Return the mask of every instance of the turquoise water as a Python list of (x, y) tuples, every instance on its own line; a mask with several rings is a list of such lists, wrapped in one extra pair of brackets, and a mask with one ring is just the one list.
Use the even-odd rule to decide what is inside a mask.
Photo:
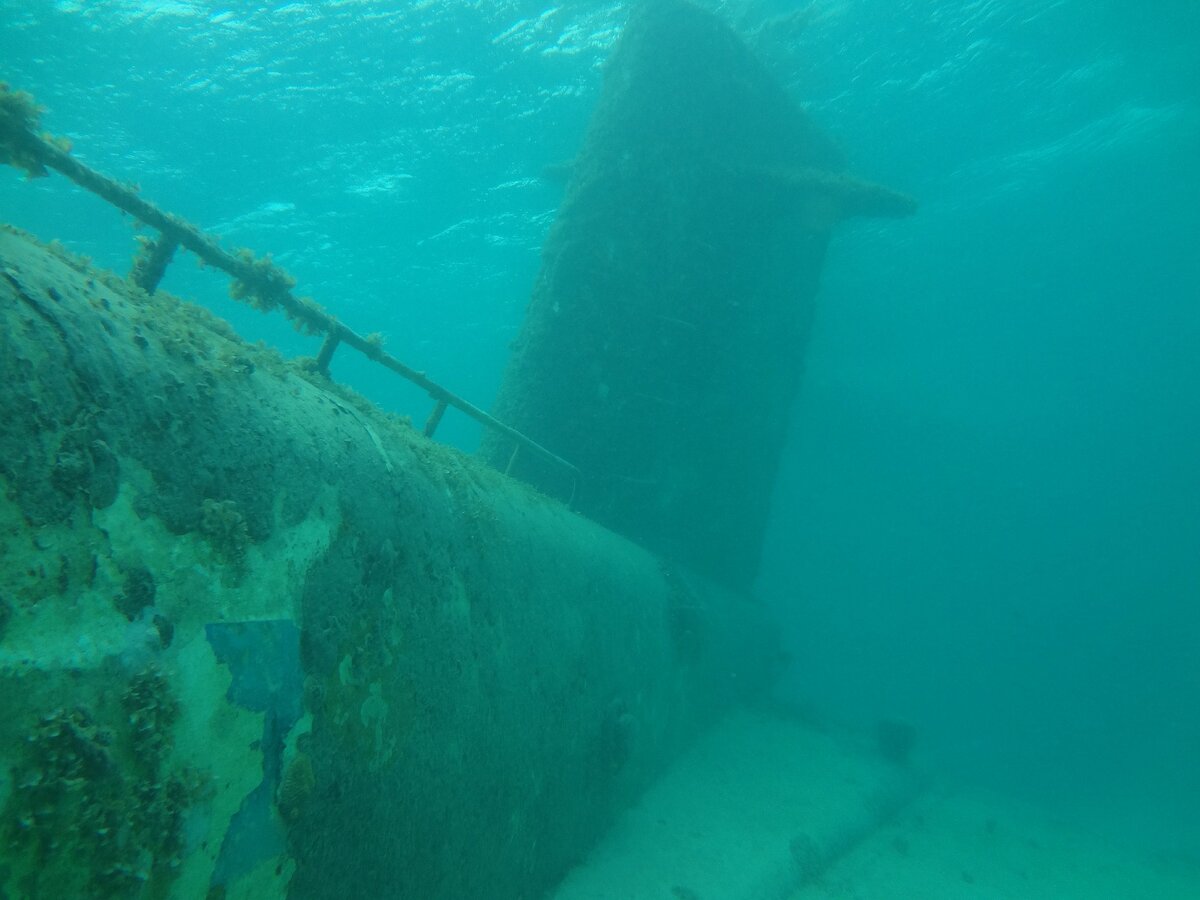
[[(1200, 859), (1200, 285), (1200, 7), (1191, 2), (817, 2), (804, 30), (767, 48), (770, 66), (817, 122), (845, 146), (853, 172), (915, 195), (922, 203), (915, 219), (844, 224), (832, 243), (759, 588), (779, 608), (794, 659), (782, 691), (819, 718), (863, 728), (898, 717), (918, 727), (920, 756), (939, 769), (1035, 797), (1096, 828)], [(272, 252), (309, 293), (361, 331), (384, 331), (391, 352), (483, 406), (490, 403), (523, 312), (561, 191), (538, 175), (577, 150), (625, 11), (622, 3), (293, 3), (5, 2), (0, 2), (0, 76), (39, 97), (46, 127), (73, 140), (77, 156), (235, 244)], [(30, 183), (0, 173), (0, 217), (123, 271), (133, 250), (130, 229), (114, 212), (55, 178)], [(210, 303), (247, 334), (308, 355), (316, 349), (284, 325), (229, 304), (222, 280), (181, 260), (163, 286)], [(423, 419), (429, 402), (343, 360), (335, 373), (385, 404)], [(785, 4), (726, 4), (725, 15), (750, 27)], [(448, 419), (441, 435), (468, 448), (477, 438), (462, 418)]]

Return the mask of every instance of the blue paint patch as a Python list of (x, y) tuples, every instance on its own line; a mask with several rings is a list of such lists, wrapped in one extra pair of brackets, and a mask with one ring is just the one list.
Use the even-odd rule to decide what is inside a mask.
[(226, 832), (211, 881), (212, 885), (228, 885), (251, 871), (261, 863), (282, 853), (286, 846), (285, 829), (277, 814), (273, 800), (281, 775), (284, 745), (287, 735), (302, 713), (303, 674), (300, 663), (299, 630), (294, 621), (286, 619), (208, 624), (204, 631), (217, 659), (229, 668), (233, 679), (226, 695), (230, 702), (256, 712), (264, 712), (264, 730), (260, 745), (262, 756), (262, 780), (244, 799)]
[(300, 665), (299, 630), (294, 621), (286, 619), (209, 624), (205, 626), (206, 636), (218, 660), (228, 666), (234, 679), (226, 695), (230, 701), (251, 710), (262, 712), (273, 710), (281, 721), (295, 722), (300, 717), (303, 677)]

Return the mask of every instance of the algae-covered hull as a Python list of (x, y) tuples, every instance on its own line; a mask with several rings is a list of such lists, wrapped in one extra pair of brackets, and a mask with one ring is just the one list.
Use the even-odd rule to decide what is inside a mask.
[(0, 231), (0, 422), (0, 895), (40, 897), (326, 897), (512, 898), (540, 896), (583, 853), (610, 820), (722, 706), (763, 682), (772, 652), (762, 609), (675, 569), (563, 507), (422, 436), (305, 369), (242, 342), (218, 319), (167, 296), (147, 294), (13, 231)]

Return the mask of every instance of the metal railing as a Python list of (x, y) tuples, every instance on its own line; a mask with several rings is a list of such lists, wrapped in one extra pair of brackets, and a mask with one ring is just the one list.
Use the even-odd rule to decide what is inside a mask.
[(129, 278), (147, 292), (154, 293), (178, 247), (186, 248), (205, 263), (232, 276), (231, 297), (266, 311), (280, 309), (303, 331), (324, 337), (314, 366), (326, 378), (333, 355), (343, 343), (424, 390), (436, 402), (424, 426), (424, 434), (432, 439), (447, 408), (454, 407), (475, 421), (512, 441), (514, 449), (505, 472), (510, 471), (522, 448), (562, 468), (570, 475), (572, 503), (580, 471), (573, 465), (382, 349), (382, 341), (374, 336), (364, 336), (345, 325), (310, 298), (297, 296), (291, 291), (296, 281), (276, 264), (243, 248), (233, 253), (220, 247), (218, 241), (181, 217), (166, 212), (139, 196), (135, 189), (105, 176), (71, 157), (66, 141), (36, 132), (41, 110), (29, 94), (12, 90), (0, 82), (0, 161), (24, 170), (31, 177), (45, 176), (47, 168), (54, 170), (160, 233), (158, 240), (144, 241)]

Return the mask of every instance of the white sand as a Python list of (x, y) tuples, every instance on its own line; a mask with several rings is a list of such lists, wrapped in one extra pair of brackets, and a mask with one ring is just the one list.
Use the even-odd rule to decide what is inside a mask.
[(1200, 898), (1200, 868), (1179, 861), (1147, 859), (1053, 822), (1045, 814), (997, 796), (938, 788), (918, 793), (914, 779), (843, 738), (819, 732), (790, 719), (743, 712), (732, 716), (711, 732), (628, 812), (582, 865), (570, 874), (552, 900), (880, 900), (960, 898), (1167, 900)]
[(818, 882), (794, 892), (788, 900), (902, 900), (959, 900), (1001, 900), (1197, 900), (1200, 896), (1200, 868), (1180, 860), (1149, 858), (1055, 821), (1043, 811), (994, 794), (963, 790), (937, 792), (924, 797), (830, 868)]
[(788, 719), (739, 713), (726, 720), (695, 747), (616, 826), (584, 865), (573, 871), (554, 896), (556, 900), (753, 900), (786, 897), (804, 869), (812, 867), (833, 848), (848, 843), (855, 835), (872, 831), (881, 813), (909, 792), (909, 780), (865, 755), (856, 753), (832, 736), (814, 731)]

